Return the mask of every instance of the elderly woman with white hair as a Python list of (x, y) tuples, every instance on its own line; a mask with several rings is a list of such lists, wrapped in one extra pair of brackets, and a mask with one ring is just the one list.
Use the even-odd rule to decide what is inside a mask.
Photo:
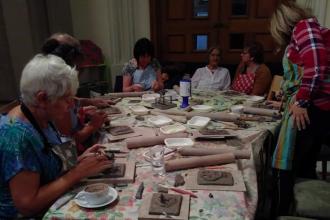
[(20, 88), (22, 99), (21, 105), (14, 108), (7, 114), (0, 117), (0, 195), (0, 218), (16, 218), (20, 216), (31, 216), (39, 214), (48, 207), (60, 196), (83, 178), (96, 174), (111, 167), (112, 162), (102, 154), (97, 154), (99, 146), (95, 145), (78, 158), (76, 164), (64, 172), (64, 162), (53, 149), (61, 143), (61, 141), (55, 128), (51, 122), (60, 117), (69, 110), (73, 102), (73, 98), (78, 86), (77, 71), (66, 64), (64, 60), (54, 55), (36, 55), (25, 67), (22, 73), (20, 84)]

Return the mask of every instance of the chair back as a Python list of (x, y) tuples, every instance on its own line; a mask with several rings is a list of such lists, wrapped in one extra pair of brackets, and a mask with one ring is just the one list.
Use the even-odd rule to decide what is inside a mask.
[(10, 111), (10, 110), (18, 105), (19, 105), (19, 101), (18, 100), (14, 100), (9, 103), (5, 105), (0, 107), (0, 114), (6, 113)]

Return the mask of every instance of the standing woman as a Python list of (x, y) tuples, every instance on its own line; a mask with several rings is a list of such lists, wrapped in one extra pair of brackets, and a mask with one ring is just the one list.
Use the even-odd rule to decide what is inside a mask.
[(135, 43), (134, 50), (134, 58), (127, 63), (124, 67), (122, 71), (123, 77), (123, 92), (136, 92), (143, 91), (152, 90), (156, 92), (164, 88), (164, 83), (161, 74), (161, 68), (159, 63), (154, 57), (154, 47), (150, 40), (146, 38), (141, 38)]
[(229, 88), (231, 82), (230, 78), (230, 74), (228, 69), (219, 66), (220, 58), (220, 48), (216, 47), (211, 47), (208, 52), (209, 57), (208, 64), (207, 66), (200, 68), (197, 69), (194, 74), (191, 80), (192, 80), (192, 88), (196, 89), (205, 90), (215, 90), (213, 91), (225, 90)]
[(293, 188), (295, 177), (310, 178), (316, 178), (316, 171), (315, 173), (317, 155), (319, 151), (325, 134), (329, 133), (330, 128), (330, 30), (320, 26), (316, 18), (300, 7), (294, 1), (283, 1), (274, 13), (271, 20), (271, 34), (279, 45), (286, 48), (283, 59), (284, 75), (284, 94), (287, 99), (280, 132), (278, 140), (273, 156), (272, 165), (274, 169), (274, 175), (278, 192), (275, 204), (276, 210), (273, 210), (279, 215), (283, 215), (287, 214), (292, 200), (293, 192)]
[(260, 43), (256, 42), (246, 46), (241, 54), (241, 61), (236, 71), (235, 76), (231, 89), (236, 91), (250, 95), (257, 95), (262, 96), (268, 93), (269, 88), (272, 80), (272, 76), (270, 71), (268, 67), (264, 63), (263, 51), (263, 47)]

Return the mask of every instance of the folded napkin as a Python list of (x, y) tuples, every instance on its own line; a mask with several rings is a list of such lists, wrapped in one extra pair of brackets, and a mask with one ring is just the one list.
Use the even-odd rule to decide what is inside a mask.
[(274, 110), (268, 109), (259, 108), (244, 106), (243, 111), (244, 113), (251, 114), (259, 115), (264, 116), (276, 117), (280, 116), (280, 114), (278, 110)]
[(165, 169), (167, 172), (172, 171), (199, 167), (203, 167), (213, 165), (219, 165), (224, 164), (231, 163), (235, 162), (235, 155), (232, 153), (225, 153), (223, 154), (219, 154), (204, 156), (188, 158), (183, 158), (172, 160), (165, 162)]
[(188, 137), (188, 133), (176, 133), (174, 134), (164, 135), (160, 136), (148, 137), (143, 136), (141, 137), (130, 138), (125, 140), (127, 148), (129, 149), (133, 149), (143, 147), (147, 147), (162, 144), (164, 144), (164, 140), (171, 137), (174, 138), (184, 138)]
[(199, 148), (193, 147), (195, 148), (182, 148), (178, 149), (178, 151), (181, 155), (186, 156), (200, 156), (211, 155), (228, 153), (232, 153), (234, 154), (236, 159), (249, 159), (250, 157), (251, 152), (248, 150), (236, 150), (235, 148), (231, 148), (225, 147), (228, 149), (222, 148)]

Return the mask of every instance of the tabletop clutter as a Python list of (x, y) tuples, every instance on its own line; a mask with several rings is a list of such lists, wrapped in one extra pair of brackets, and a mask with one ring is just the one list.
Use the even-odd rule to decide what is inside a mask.
[[(180, 96), (173, 91), (162, 91), (160, 95), (146, 92), (136, 93), (111, 93), (104, 96), (104, 98), (123, 98), (120, 102), (106, 110), (111, 120), (110, 124), (105, 126), (104, 130), (106, 142), (103, 141), (104, 150), (114, 161), (113, 167), (96, 176), (92, 176), (84, 180), (84, 188), (76, 194), (73, 200), (79, 207), (88, 208), (96, 208), (109, 205), (120, 199), (120, 190), (118, 193), (117, 186), (128, 187), (136, 181), (139, 169), (149, 169), (150, 176), (156, 179), (157, 187), (152, 189), (143, 181), (139, 183), (136, 192), (132, 197), (139, 202), (138, 219), (188, 219), (191, 200), (198, 199), (200, 190), (213, 192), (222, 191), (245, 192), (246, 188), (242, 173), (237, 164), (237, 160), (251, 160), (251, 149), (226, 145), (224, 141), (240, 139), (236, 132), (250, 127), (250, 122), (255, 123), (273, 122), (280, 119), (281, 115), (277, 110), (255, 106), (265, 102), (263, 97), (244, 96), (245, 100), (238, 94), (227, 91), (220, 94), (225, 98), (229, 99), (239, 97), (227, 111), (218, 111), (204, 99), (204, 104), (180, 108)], [(204, 146), (204, 142), (215, 142), (213, 147)], [(165, 180), (174, 175), (175, 177), (173, 182)]]

